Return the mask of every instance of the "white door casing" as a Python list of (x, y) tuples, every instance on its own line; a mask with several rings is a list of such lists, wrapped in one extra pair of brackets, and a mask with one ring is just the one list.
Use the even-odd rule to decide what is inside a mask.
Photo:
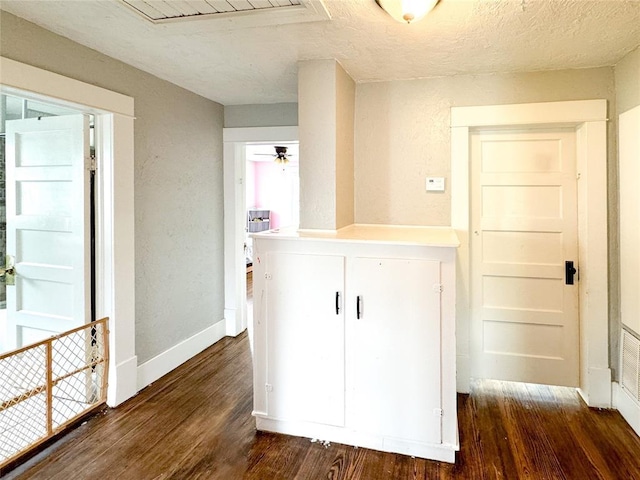
[(98, 156), (99, 160), (97, 182), (97, 229), (96, 234), (97, 316), (109, 316), (109, 383), (107, 403), (111, 406), (119, 405), (137, 392), (137, 358), (135, 354), (135, 326), (134, 195), (133, 167), (134, 163), (134, 98), (9, 59), (0, 56), (0, 92), (81, 111), (95, 115)]
[(452, 197), (451, 224), (459, 238), (456, 313), (457, 359), (457, 387), (459, 392), (469, 392), (471, 375), (470, 334), (471, 300), (470, 294), (471, 276), (470, 243), (470, 166), (471, 148), (470, 135), (475, 129), (523, 126), (559, 126), (576, 128), (577, 137), (577, 170), (580, 176), (578, 183), (578, 224), (580, 279), (579, 283), (580, 341), (580, 393), (590, 407), (611, 407), (611, 372), (609, 366), (608, 333), (607, 180), (607, 100), (583, 100), (562, 102), (464, 107), (452, 107), (451, 112), (451, 193)]
[(578, 387), (579, 382), (578, 277), (573, 285), (565, 285), (565, 261), (578, 262), (577, 227), (577, 195), (575, 129), (543, 129), (478, 131), (471, 134), (471, 269), (472, 321), (471, 330), (472, 352), (471, 377)]
[(251, 142), (285, 142), (298, 141), (298, 126), (286, 127), (253, 127), (223, 128), (223, 135), (224, 228), (224, 277), (225, 303), (224, 314), (228, 336), (237, 336), (247, 328), (246, 289), (246, 263), (244, 247), (246, 227), (246, 188), (245, 184), (246, 170), (246, 143)]
[(15, 285), (7, 285), (7, 339), (17, 348), (79, 326), (90, 321), (90, 284), (89, 179), (90, 158), (89, 145), (89, 119), (87, 115), (45, 117), (11, 121), (7, 122), (6, 189), (7, 223), (7, 253), (15, 258)]

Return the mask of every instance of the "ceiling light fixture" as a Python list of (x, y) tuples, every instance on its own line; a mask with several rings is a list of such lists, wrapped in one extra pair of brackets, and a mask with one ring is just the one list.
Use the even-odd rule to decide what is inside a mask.
[(404, 23), (410, 23), (418, 21), (433, 9), (439, 0), (375, 0), (377, 4), (393, 18), (398, 21)]

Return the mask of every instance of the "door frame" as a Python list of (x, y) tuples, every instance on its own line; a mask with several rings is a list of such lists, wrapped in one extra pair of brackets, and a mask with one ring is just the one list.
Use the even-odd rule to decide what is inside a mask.
[(456, 313), (457, 348), (457, 388), (459, 392), (470, 392), (470, 366), (472, 361), (470, 348), (471, 316), (470, 205), (470, 166), (471, 152), (470, 135), (474, 130), (495, 127), (572, 127), (576, 129), (578, 186), (578, 258), (580, 269), (579, 293), (580, 383), (579, 392), (589, 406), (611, 408), (611, 372), (609, 364), (608, 302), (607, 149), (607, 100), (577, 101), (462, 107), (451, 107), (451, 224), (460, 239), (457, 260), (457, 290)]
[(95, 115), (96, 152), (99, 160), (96, 202), (96, 312), (98, 317), (109, 316), (109, 372), (107, 402), (109, 406), (116, 406), (137, 393), (137, 358), (135, 354), (135, 314), (134, 187), (134, 98), (0, 56), (0, 92), (70, 108)]
[(299, 141), (298, 126), (285, 126), (283, 127), (236, 127), (223, 129), (223, 171), (224, 193), (224, 285), (225, 295), (224, 316), (226, 324), (226, 336), (237, 336), (247, 328), (246, 273), (246, 263), (243, 245), (245, 233), (246, 215), (246, 156), (245, 147), (248, 142), (270, 142)]

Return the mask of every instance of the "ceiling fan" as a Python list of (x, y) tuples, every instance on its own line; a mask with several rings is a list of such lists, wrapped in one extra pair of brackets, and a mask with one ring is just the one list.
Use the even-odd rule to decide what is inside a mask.
[(289, 147), (283, 146), (274, 146), (275, 154), (264, 154), (258, 153), (255, 155), (269, 155), (274, 157), (274, 161), (278, 164), (284, 165), (289, 163), (290, 159), (293, 155), (287, 153)]

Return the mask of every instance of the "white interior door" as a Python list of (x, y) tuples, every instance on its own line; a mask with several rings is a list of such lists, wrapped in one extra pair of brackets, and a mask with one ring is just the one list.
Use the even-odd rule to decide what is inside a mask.
[(16, 348), (81, 325), (90, 320), (89, 177), (90, 158), (89, 141), (89, 120), (87, 115), (71, 115), (10, 121), (6, 123), (6, 197), (7, 219), (7, 253), (15, 258), (15, 286), (7, 285), (7, 337), (10, 348)]
[(471, 240), (472, 272), (472, 377), (571, 386), (579, 386), (578, 286), (565, 284), (565, 261), (574, 261), (577, 269), (578, 252), (577, 231), (577, 189), (575, 132), (569, 129), (533, 130), (525, 131), (477, 132), (471, 138), (472, 211)]

